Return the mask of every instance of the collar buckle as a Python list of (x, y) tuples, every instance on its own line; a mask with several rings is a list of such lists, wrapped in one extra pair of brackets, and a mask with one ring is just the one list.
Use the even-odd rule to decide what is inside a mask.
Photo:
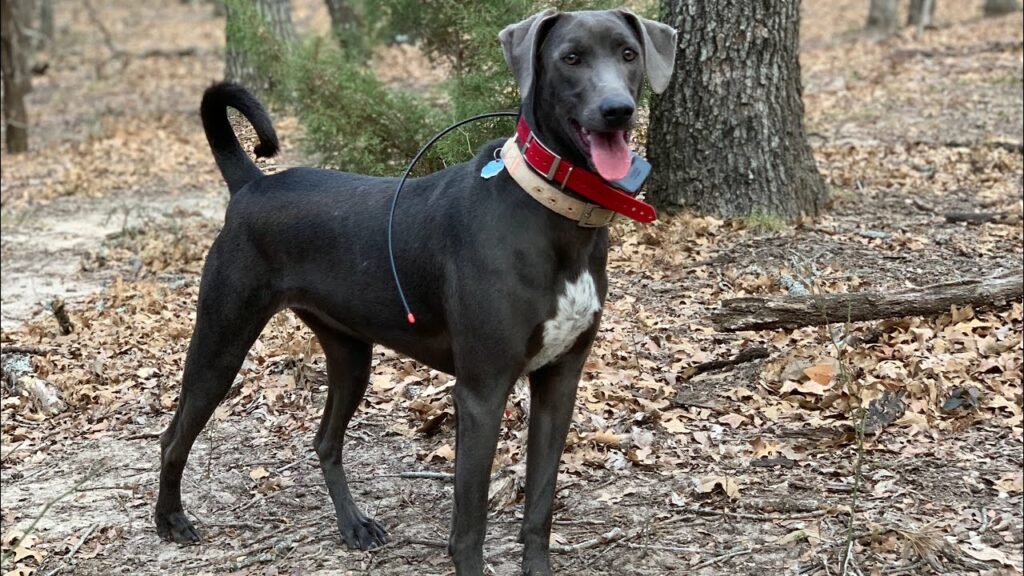
[[(525, 142), (520, 150), (525, 158), (528, 148), (532, 145), (536, 145), (553, 158), (551, 166), (547, 172), (546, 177), (549, 181), (553, 181), (558, 168), (563, 160), (560, 156), (552, 151), (539, 140), (535, 136), (534, 132), (530, 130)], [(564, 188), (569, 174), (567, 174), (561, 186)], [(572, 166), (569, 172), (571, 175)]]
[[(609, 225), (614, 218), (615, 212), (601, 207), (595, 204), (590, 203), (586, 203), (577, 222), (578, 226), (586, 228), (597, 228)], [(597, 218), (593, 218), (595, 210), (599, 210)]]

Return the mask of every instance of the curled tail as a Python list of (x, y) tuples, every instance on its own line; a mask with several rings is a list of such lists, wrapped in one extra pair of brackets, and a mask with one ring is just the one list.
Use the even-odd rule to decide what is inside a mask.
[(242, 148), (228, 120), (227, 107), (235, 108), (251, 123), (260, 141), (253, 150), (257, 157), (272, 157), (279, 151), (279, 143), (270, 118), (260, 102), (242, 86), (233, 83), (223, 82), (213, 85), (205, 91), (201, 105), (201, 116), (204, 129), (215, 160), (232, 194), (263, 174)]

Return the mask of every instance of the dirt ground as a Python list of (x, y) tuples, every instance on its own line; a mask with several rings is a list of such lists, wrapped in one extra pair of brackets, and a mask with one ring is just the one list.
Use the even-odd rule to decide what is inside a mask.
[[(1022, 302), (988, 310), (955, 308), (939, 316), (780, 331), (716, 333), (708, 316), (724, 297), (783, 294), (795, 283), (812, 292), (882, 291), (1021, 271), (1024, 255), (1021, 221), (1024, 120), (1024, 21), (1020, 15), (982, 20), (979, 1), (938, 1), (937, 26), (918, 39), (910, 28), (885, 38), (860, 33), (867, 2), (804, 0), (802, 64), (808, 131), (834, 200), (827, 215), (789, 227), (764, 219), (730, 221), (679, 213), (647, 228), (620, 222), (612, 229), (611, 286), (602, 329), (584, 376), (559, 481), (552, 541), (556, 572), (563, 574), (1021, 574), (1024, 525), (1022, 414)], [(2, 538), (5, 574), (451, 574), (443, 546), (452, 507), (452, 378), (378, 348), (368, 397), (350, 430), (345, 460), (358, 503), (388, 528), (392, 542), (370, 553), (346, 550), (335, 530), (332, 510), (310, 445), (326, 395), (324, 363), (309, 332), (290, 314), (276, 316), (253, 348), (228, 398), (197, 442), (184, 479), (184, 503), (206, 539), (200, 546), (182, 547), (159, 540), (152, 523), (159, 458), (157, 435), (170, 420), (191, 327), (201, 262), (220, 225), (226, 196), (196, 114), (202, 89), (222, 74), (223, 24), (204, 3), (93, 0), (120, 55), (115, 57), (80, 3), (58, 3), (58, 37), (45, 74), (34, 77), (32, 152), (2, 157)], [(518, 574), (527, 394), (519, 385), (510, 400), (492, 484), (491, 513), (485, 552), (493, 574)], [(302, 163), (296, 122), (276, 113), (286, 155), (266, 169)], [(322, 2), (295, 2), (298, 28), (324, 30)], [(945, 221), (950, 212), (1000, 212), (998, 221), (972, 227)], [(701, 364), (764, 348), (767, 358), (703, 372)], [(394, 62), (428, 67), (405, 47), (378, 56), (378, 65), (394, 73)], [(62, 297), (76, 330), (62, 336), (47, 303)], [(409, 70), (395, 85), (436, 83), (436, 70)], [(856, 440), (862, 405), (868, 435)]]

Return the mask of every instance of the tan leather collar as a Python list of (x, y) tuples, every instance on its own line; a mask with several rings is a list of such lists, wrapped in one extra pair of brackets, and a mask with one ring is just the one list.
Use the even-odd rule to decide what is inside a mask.
[(531, 168), (524, 160), (514, 138), (510, 138), (503, 147), (501, 153), (505, 168), (522, 189), (543, 206), (571, 220), (576, 221), (580, 227), (603, 227), (608, 225), (616, 215), (614, 211), (603, 208), (595, 204), (587, 203), (572, 197), (554, 186), (535, 172)]

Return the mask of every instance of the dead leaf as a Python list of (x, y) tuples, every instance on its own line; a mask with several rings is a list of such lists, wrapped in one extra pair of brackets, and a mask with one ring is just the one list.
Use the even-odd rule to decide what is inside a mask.
[(737, 478), (730, 476), (706, 476), (697, 480), (695, 489), (697, 493), (708, 494), (716, 491), (720, 491), (730, 498), (735, 499), (739, 498), (740, 494), (740, 485)]
[(831, 363), (821, 363), (805, 368), (802, 372), (810, 379), (822, 386), (827, 386), (832, 380), (834, 373), (834, 365)]
[(249, 474), (249, 475), (252, 480), (257, 481), (266, 478), (270, 476), (270, 474), (263, 466), (252, 469)]

